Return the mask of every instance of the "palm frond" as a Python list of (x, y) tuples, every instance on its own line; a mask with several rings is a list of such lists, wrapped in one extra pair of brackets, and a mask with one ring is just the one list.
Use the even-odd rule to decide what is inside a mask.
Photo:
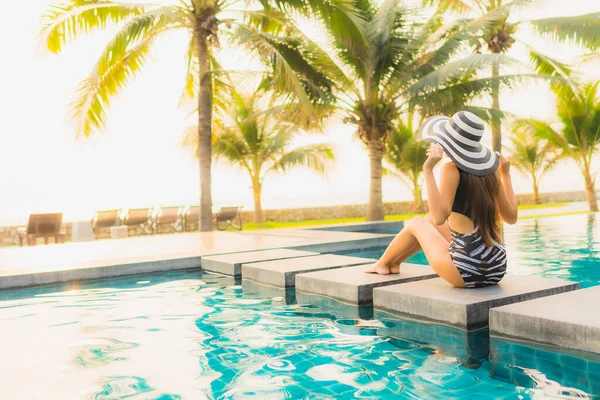
[(511, 138), (512, 145), (511, 154), (511, 164), (525, 175), (537, 180), (541, 179), (544, 174), (552, 169), (562, 159), (563, 155), (562, 151), (551, 142), (537, 134), (531, 132), (531, 126), (524, 125), (522, 129), (517, 129)]
[(519, 64), (519, 61), (501, 54), (476, 54), (449, 63), (442, 67), (428, 74), (412, 85), (408, 89), (404, 96), (410, 98), (417, 96), (419, 93), (436, 90), (443, 87), (447, 83), (453, 80), (459, 80), (466, 76), (478, 71), (485, 67), (493, 64), (508, 65), (514, 65)]
[(513, 127), (516, 131), (520, 131), (529, 136), (539, 139), (545, 139), (555, 147), (561, 149), (566, 154), (572, 154), (569, 142), (547, 122), (534, 119), (521, 119), (514, 122)]
[[(215, 57), (212, 54), (209, 59), (210, 73), (212, 80), (212, 103), (216, 112), (225, 110), (229, 103), (229, 94), (233, 86), (229, 72), (224, 69)], [(191, 34), (186, 55), (186, 72), (183, 90), (178, 104), (183, 105), (197, 100), (197, 91), (199, 87), (199, 64), (195, 39)]]
[(250, 51), (259, 56), (265, 65), (269, 66), (268, 83), (273, 90), (293, 96), (301, 103), (307, 117), (314, 117), (313, 102), (332, 103), (331, 90), (333, 84), (325, 74), (310, 64), (302, 52), (302, 41), (295, 37), (281, 37), (262, 32), (243, 25), (238, 25), (235, 34), (235, 39), (239, 44), (244, 46)]
[(150, 36), (125, 52), (119, 60), (115, 60), (110, 68), (104, 70), (102, 76), (95, 72), (78, 86), (75, 99), (70, 106), (72, 118), (75, 124), (76, 136), (79, 137), (83, 136), (88, 137), (95, 131), (103, 128), (106, 122), (106, 113), (111, 98), (122, 90), (141, 70), (145, 62), (149, 60), (150, 48), (154, 40), (154, 36)]
[(369, 6), (368, 1), (343, 0), (272, 0), (281, 9), (288, 10), (298, 10), (308, 16), (315, 16), (324, 23), (331, 34), (337, 46), (346, 52), (356, 56), (362, 54), (365, 50), (367, 45), (367, 41), (365, 33), (367, 26), (364, 16)]
[(55, 53), (61, 52), (65, 45), (84, 35), (96, 30), (103, 29), (110, 24), (115, 24), (147, 11), (148, 6), (140, 3), (125, 3), (101, 0), (69, 0), (51, 5), (42, 17), (42, 26), (40, 40), (40, 46), (50, 52)]
[(184, 87), (182, 94), (181, 94), (179, 103), (182, 105), (196, 99), (196, 95), (198, 88), (199, 70), (199, 66), (197, 54), (197, 48), (194, 36), (190, 34), (190, 39), (188, 45), (186, 55), (186, 73)]
[(251, 165), (252, 153), (247, 144), (239, 134), (239, 133), (231, 129), (227, 129), (219, 135), (215, 135), (213, 142), (213, 155), (216, 160), (222, 159), (227, 160), (228, 164), (240, 166), (251, 172)]
[(133, 17), (122, 27), (108, 44), (99, 59), (89, 77), (80, 84), (76, 97), (71, 106), (71, 113), (76, 126), (76, 135), (86, 137), (103, 127), (106, 121), (106, 113), (112, 98), (131, 82), (150, 58), (149, 50), (157, 36), (170, 29), (178, 26), (178, 20), (174, 19), (170, 8), (160, 8)]
[(591, 13), (583, 15), (551, 18), (533, 20), (529, 21), (536, 32), (550, 37), (555, 40), (578, 45), (594, 50), (600, 49), (600, 13)]
[(271, 166), (267, 172), (274, 171), (284, 172), (293, 167), (302, 166), (312, 169), (320, 173), (324, 173), (327, 163), (335, 159), (333, 151), (329, 145), (323, 144), (314, 144), (294, 149), (284, 154)]
[(428, 6), (437, 6), (438, 8), (437, 12), (442, 14), (450, 11), (455, 12), (462, 15), (467, 14), (473, 11), (472, 5), (465, 1), (461, 0), (423, 0), (423, 5)]
[(154, 38), (158, 34), (170, 29), (177, 28), (185, 28), (186, 21), (182, 19), (178, 9), (170, 6), (157, 8), (146, 12), (142, 14), (131, 17), (125, 24), (116, 34), (107, 45), (96, 64), (97, 73), (101, 75), (107, 70), (111, 68), (113, 64), (121, 58), (133, 44), (149, 36)]
[(551, 83), (551, 88), (560, 98), (569, 95), (577, 95), (579, 90), (577, 81), (570, 66), (550, 57), (539, 52), (528, 45), (529, 56), (530, 60), (534, 67), (534, 70), (541, 75), (561, 78), (558, 80), (553, 80)]
[(411, 102), (412, 106), (418, 106), (422, 113), (426, 115), (443, 114), (450, 115), (471, 104), (473, 100), (481, 98), (488, 94), (494, 85), (504, 88), (514, 88), (523, 83), (529, 81), (541, 80), (545, 78), (551, 80), (556, 78), (550, 77), (545, 77), (535, 74), (508, 74), (505, 75), (486, 77), (475, 79), (460, 79), (452, 81), (439, 88), (426, 88), (412, 97)]
[(302, 45), (302, 54), (310, 64), (314, 66), (327, 76), (332, 78), (332, 81), (339, 85), (338, 89), (343, 90), (356, 90), (354, 83), (336, 63), (331, 56), (310, 38), (300, 29), (282, 12), (270, 9), (266, 10), (241, 11), (241, 13), (246, 19), (246, 25), (250, 26), (262, 32), (268, 33), (275, 36), (289, 36), (300, 38)]

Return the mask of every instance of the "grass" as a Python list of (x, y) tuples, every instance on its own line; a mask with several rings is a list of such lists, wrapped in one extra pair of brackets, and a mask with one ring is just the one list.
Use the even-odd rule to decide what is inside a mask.
[(565, 203), (545, 203), (543, 204), (528, 204), (520, 205), (518, 206), (519, 210), (538, 209), (561, 207), (568, 205)]
[[(366, 222), (364, 217), (359, 217), (357, 218), (327, 219), (297, 221), (279, 222), (272, 221), (272, 222), (257, 223), (251, 222), (244, 224), (244, 230), (260, 230), (284, 228), (296, 228), (316, 226), (343, 224)], [(566, 203), (527, 204), (518, 206), (520, 210), (554, 208), (566, 206)], [(422, 215), (424, 214), (408, 213), (409, 214), (387, 215), (385, 218), (386, 221), (400, 221), (409, 219), (417, 215)], [(555, 216), (575, 214), (579, 214), (584, 212), (571, 212), (569, 213), (541, 215), (528, 217), (523, 217), (519, 219), (537, 218), (548, 216)]]
[[(260, 223), (248, 222), (243, 225), (244, 230), (257, 230), (283, 228), (292, 228), (314, 226), (332, 225), (339, 224), (356, 223), (365, 222), (365, 217), (359, 217), (357, 218), (327, 219), (297, 221), (279, 222), (268, 222)], [(418, 214), (410, 213), (412, 214), (389, 215), (385, 217), (385, 221), (400, 221), (412, 218), (414, 216), (423, 214)]]

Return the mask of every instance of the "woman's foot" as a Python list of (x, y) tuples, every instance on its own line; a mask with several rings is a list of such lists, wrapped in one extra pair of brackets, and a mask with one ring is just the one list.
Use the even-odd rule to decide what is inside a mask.
[(391, 264), (390, 269), (390, 273), (393, 274), (399, 274), (400, 272), (400, 270), (401, 260), (396, 261), (396, 260)]
[(379, 261), (376, 262), (376, 263), (372, 265), (367, 269), (366, 268), (365, 273), (374, 273), (382, 275), (387, 275), (391, 273), (391, 270), (389, 266)]

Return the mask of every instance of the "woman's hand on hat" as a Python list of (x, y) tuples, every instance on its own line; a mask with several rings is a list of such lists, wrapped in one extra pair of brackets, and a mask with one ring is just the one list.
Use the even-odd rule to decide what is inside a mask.
[(432, 144), (429, 148), (426, 153), (428, 157), (424, 164), (424, 170), (432, 170), (442, 158), (444, 153), (442, 146), (438, 144)]
[(509, 175), (510, 171), (510, 160), (502, 155), (501, 153), (497, 152), (496, 153), (500, 159), (500, 171), (503, 176)]

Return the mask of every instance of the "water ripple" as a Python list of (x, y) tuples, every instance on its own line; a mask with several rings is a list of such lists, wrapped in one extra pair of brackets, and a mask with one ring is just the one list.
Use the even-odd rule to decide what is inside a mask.
[[(355, 307), (303, 296), (299, 303), (287, 304), (293, 298), (282, 290), (254, 286), (246, 290), (229, 278), (198, 272), (178, 273), (136, 277), (80, 285), (76, 291), (61, 292), (58, 288), (35, 289), (28, 298), (23, 291), (12, 295), (5, 293), (0, 307), (21, 302), (35, 312), (27, 318), (15, 318), (24, 312), (3, 316), (2, 328), (11, 333), (11, 346), (2, 363), (12, 368), (0, 368), (0, 376), (10, 384), (2, 389), (5, 398), (36, 398), (35, 389), (16, 384), (32, 374), (31, 365), (35, 364), (39, 386), (62, 398), (81, 398), (84, 388), (94, 388), (92, 398), (100, 400), (132, 398), (165, 400), (182, 398), (241, 399), (255, 397), (268, 399), (411, 398), (451, 399), (472, 396), (483, 399), (535, 397), (537, 389), (524, 389), (489, 377), (489, 362), (468, 346), (472, 343), (460, 332), (451, 328), (394, 319), (384, 313), (371, 320)], [(539, 386), (557, 386), (565, 393), (576, 393), (575, 389), (564, 388), (557, 382), (538, 381)], [(30, 303), (51, 298), (53, 303)], [(42, 371), (59, 371), (58, 376)], [(77, 307), (84, 300), (88, 307)], [(33, 348), (43, 338), (43, 345)]]

